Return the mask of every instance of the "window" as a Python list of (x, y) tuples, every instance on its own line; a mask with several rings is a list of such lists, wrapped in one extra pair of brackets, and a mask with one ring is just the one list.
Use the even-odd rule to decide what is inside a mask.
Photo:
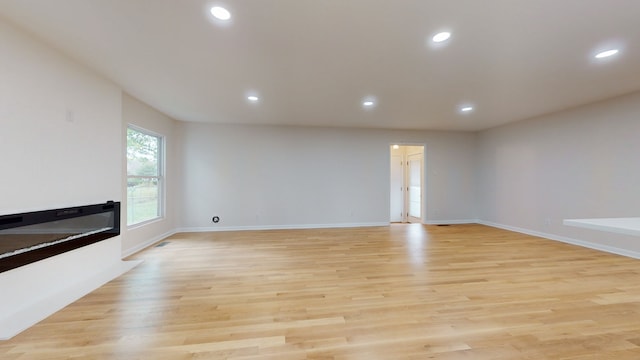
[(162, 217), (163, 201), (163, 137), (135, 127), (129, 126), (127, 130), (127, 224), (129, 226), (142, 223)]

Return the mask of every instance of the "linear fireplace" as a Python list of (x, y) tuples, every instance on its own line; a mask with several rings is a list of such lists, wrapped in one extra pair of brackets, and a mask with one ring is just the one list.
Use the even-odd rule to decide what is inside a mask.
[(105, 203), (17, 214), (0, 216), (0, 272), (6, 271), (113, 237), (120, 234), (120, 202), (109, 201)]

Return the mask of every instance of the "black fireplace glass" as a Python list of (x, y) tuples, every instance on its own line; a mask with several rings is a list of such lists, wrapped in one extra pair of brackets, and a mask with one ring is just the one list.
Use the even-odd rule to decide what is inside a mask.
[(0, 272), (84, 246), (120, 234), (120, 202), (108, 202), (103, 204), (88, 205), (71, 208), (56, 209), (18, 214), (0, 216)]

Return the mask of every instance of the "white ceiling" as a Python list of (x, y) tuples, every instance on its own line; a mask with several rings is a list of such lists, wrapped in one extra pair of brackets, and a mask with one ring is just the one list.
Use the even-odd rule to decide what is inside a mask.
[[(127, 92), (176, 119), (200, 122), (389, 128), (404, 129), (479, 130), (640, 90), (640, 0), (219, 0), (0, 0), (0, 16), (36, 35), (120, 85)], [(231, 10), (232, 20), (224, 26), (213, 20), (208, 8), (219, 4)], [(451, 30), (452, 38), (444, 45), (434, 47), (429, 38), (441, 30)], [(621, 49), (616, 57), (595, 61), (594, 53), (613, 47)], [(374, 95), (378, 102), (374, 109), (364, 110), (361, 99)], [(473, 113), (459, 114), (458, 107), (469, 102), (475, 106)], [(253, 90), (262, 98), (252, 105), (245, 97)]]

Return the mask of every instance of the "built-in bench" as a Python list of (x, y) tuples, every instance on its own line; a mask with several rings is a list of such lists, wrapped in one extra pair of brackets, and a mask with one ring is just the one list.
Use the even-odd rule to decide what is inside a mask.
[(617, 233), (635, 236), (640, 236), (640, 217), (631, 217), (629, 218), (604, 218), (582, 219), (565, 219), (563, 222), (564, 225), (579, 227), (595, 230), (612, 232)]

